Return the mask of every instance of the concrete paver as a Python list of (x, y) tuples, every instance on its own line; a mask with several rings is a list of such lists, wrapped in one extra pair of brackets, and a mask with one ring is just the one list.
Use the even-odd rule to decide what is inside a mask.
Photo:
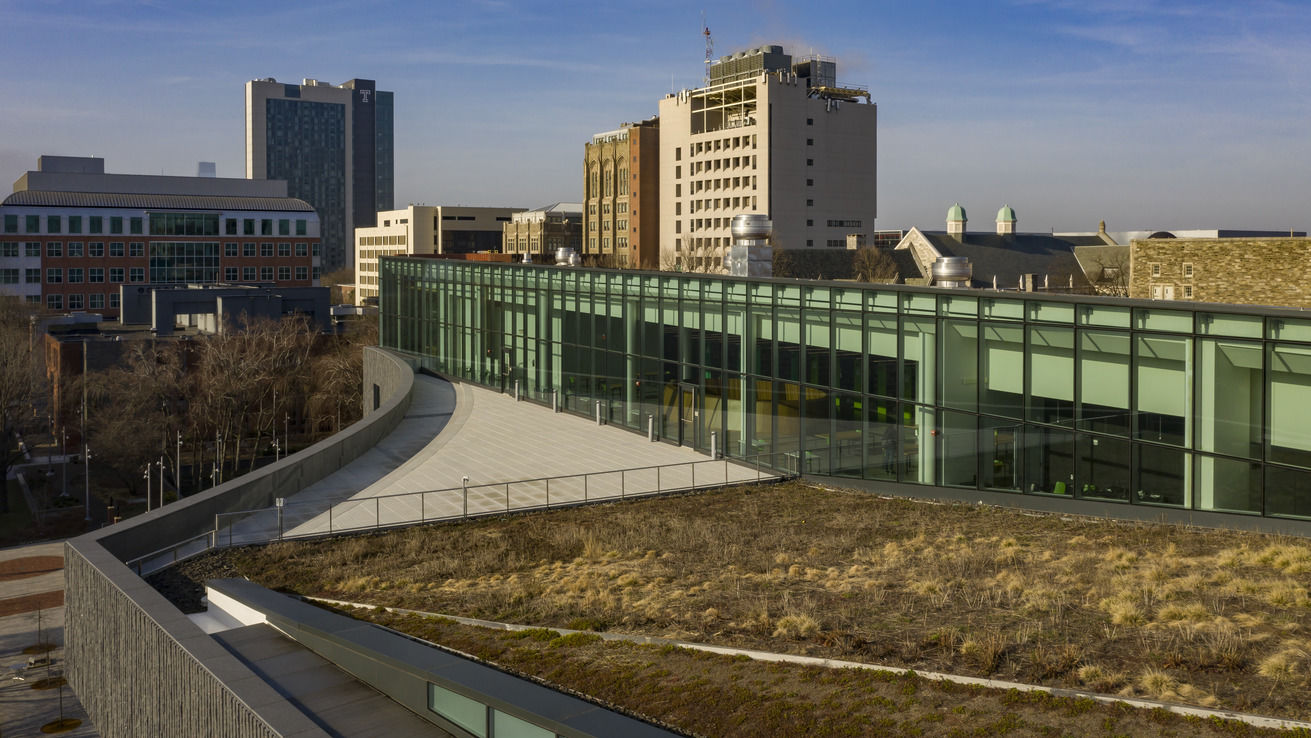
[[(304, 535), (493, 511), (629, 495), (733, 481), (755, 481), (757, 470), (713, 460), (690, 448), (649, 441), (643, 435), (516, 399), (511, 395), (469, 384), (455, 384), (422, 375), (416, 377), (414, 397), (410, 411), (394, 433), (344, 469), (289, 498), (283, 511), (262, 511), (230, 522), (220, 534), (221, 545), (267, 540), (279, 534)], [(467, 504), (461, 485), (466, 475), (469, 489)]]

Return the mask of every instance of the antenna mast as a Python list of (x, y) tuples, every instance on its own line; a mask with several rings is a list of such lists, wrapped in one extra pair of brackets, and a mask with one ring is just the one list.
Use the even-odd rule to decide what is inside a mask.
[(708, 86), (710, 78), (709, 72), (713, 57), (713, 42), (710, 29), (706, 26), (705, 19), (705, 14), (703, 10), (702, 15), (702, 31), (705, 41), (705, 75), (703, 81), (704, 85)]

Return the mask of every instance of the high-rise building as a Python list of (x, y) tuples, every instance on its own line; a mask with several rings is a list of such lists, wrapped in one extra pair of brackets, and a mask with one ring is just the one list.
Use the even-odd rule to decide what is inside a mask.
[(662, 267), (721, 269), (725, 248), (731, 244), (730, 224), (735, 214), (765, 214), (773, 221), (775, 249), (845, 248), (847, 234), (871, 232), (876, 217), (876, 109), (866, 89), (837, 83), (836, 61), (815, 56), (794, 61), (780, 46), (764, 46), (723, 57), (710, 65), (708, 86), (671, 94), (660, 102), (660, 250)]
[(353, 229), (375, 225), (375, 213), (393, 209), (394, 185), (393, 92), (375, 90), (374, 80), (353, 79), (338, 86), (306, 78), (301, 85), (279, 83), (271, 77), (246, 83), (246, 174), (247, 178), (287, 180), (288, 195), (308, 201), (320, 215), (323, 238), (323, 269), (329, 271), (353, 264)]
[(583, 251), (589, 255), (612, 261), (614, 266), (657, 269), (659, 261), (659, 119), (653, 118), (639, 123), (629, 123), (616, 130), (597, 134), (585, 145), (584, 204), (587, 213), (584, 222)]

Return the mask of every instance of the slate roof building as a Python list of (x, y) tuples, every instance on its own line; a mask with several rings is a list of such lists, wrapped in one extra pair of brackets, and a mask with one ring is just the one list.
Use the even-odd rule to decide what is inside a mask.
[(968, 280), (968, 287), (1028, 291), (1045, 291), (1088, 294), (1096, 291), (1074, 249), (1106, 246), (1108, 241), (1098, 234), (1065, 235), (1016, 232), (1018, 220), (1015, 210), (1007, 205), (998, 210), (993, 233), (969, 233), (966, 210), (957, 202), (947, 212), (947, 231), (925, 231), (912, 227), (894, 249), (899, 264), (913, 267), (908, 270), (903, 266), (902, 278), (910, 284), (934, 284), (933, 266), (939, 259), (966, 258), (972, 273)]

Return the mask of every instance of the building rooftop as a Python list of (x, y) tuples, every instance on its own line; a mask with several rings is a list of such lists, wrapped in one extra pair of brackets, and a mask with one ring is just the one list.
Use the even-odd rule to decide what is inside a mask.
[(286, 197), (261, 197), (205, 195), (95, 192), (26, 190), (12, 193), (1, 203), (6, 206), (64, 207), (85, 208), (122, 208), (168, 210), (286, 211), (314, 213), (314, 208), (304, 200)]

